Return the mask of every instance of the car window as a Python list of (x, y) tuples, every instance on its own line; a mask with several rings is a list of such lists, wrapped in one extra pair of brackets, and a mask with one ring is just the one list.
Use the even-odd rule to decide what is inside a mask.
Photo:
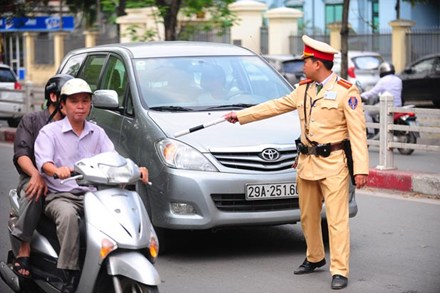
[(169, 105), (187, 107), (204, 107), (212, 105), (225, 105), (233, 103), (245, 103), (256, 104), (266, 100), (288, 94), (291, 89), (279, 76), (277, 72), (256, 56), (239, 57), (241, 56), (228, 57), (215, 56), (217, 57), (192, 57), (170, 58), (136, 59), (134, 63), (136, 74), (137, 84), (142, 95), (142, 103), (147, 107), (155, 107)]
[(100, 87), (102, 89), (108, 89), (115, 90), (118, 94), (119, 104), (122, 108), (124, 95), (126, 89), (127, 83), (127, 76), (126, 69), (122, 60), (115, 56), (111, 55), (108, 60), (103, 76)]
[(129, 116), (133, 117), (135, 115), (133, 103), (131, 92), (129, 88), (128, 88), (127, 92), (127, 96), (125, 108), (125, 112), (127, 116)]
[(291, 61), (287, 61), (283, 62), (283, 72), (288, 73), (294, 73), (303, 72), (304, 62), (303, 60), (293, 60)]
[(85, 54), (81, 54), (73, 56), (66, 62), (66, 63), (60, 72), (60, 73), (67, 74), (74, 76), (76, 76), (80, 68), (83, 61), (87, 55)]
[(77, 77), (80, 78), (84, 79), (90, 86), (91, 90), (94, 91), (99, 88), (98, 87), (98, 83), (100, 74), (105, 61), (107, 57), (107, 55), (92, 55), (87, 57), (85, 64), (81, 69)]
[(374, 69), (378, 69), (379, 65), (384, 61), (379, 57), (377, 56), (360, 56), (352, 58), (352, 60), (356, 68), (357, 69), (370, 70)]
[(429, 58), (431, 59), (426, 59), (414, 65), (413, 64), (412, 70), (414, 73), (418, 73), (429, 72), (433, 69), (433, 67), (435, 60), (434, 58)]
[(16, 78), (12, 71), (8, 68), (0, 68), (0, 82), (15, 82), (16, 80)]

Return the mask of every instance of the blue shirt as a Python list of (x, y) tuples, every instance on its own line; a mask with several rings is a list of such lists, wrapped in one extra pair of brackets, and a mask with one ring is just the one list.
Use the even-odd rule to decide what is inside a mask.
[(394, 97), (394, 107), (401, 107), (402, 105), (401, 95), (402, 91), (402, 80), (395, 75), (391, 74), (385, 76), (380, 79), (374, 87), (370, 90), (361, 94), (362, 98), (368, 99), (377, 97), (387, 91)]
[[(114, 146), (102, 128), (92, 123), (86, 121), (85, 126), (80, 136), (74, 132), (67, 117), (62, 120), (48, 124), (42, 128), (35, 142), (35, 157), (38, 170), (42, 171), (42, 166), (46, 163), (51, 162), (57, 167), (67, 166), (73, 168), (75, 163), (81, 159), (88, 158), (103, 152), (114, 151)], [(54, 179), (53, 177), (43, 174), (45, 180), (47, 184), (49, 191), (53, 193), (58, 192), (84, 191), (95, 190), (92, 187), (78, 186), (75, 180), (69, 181), (61, 184), (59, 179)]]

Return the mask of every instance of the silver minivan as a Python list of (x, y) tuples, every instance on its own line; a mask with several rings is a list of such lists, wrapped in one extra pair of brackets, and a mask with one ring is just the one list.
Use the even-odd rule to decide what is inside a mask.
[[(295, 170), (291, 167), (297, 154), (294, 141), (300, 134), (299, 121), (295, 111), (269, 119), (245, 125), (222, 123), (180, 136), (175, 134), (217, 120), (230, 111), (242, 109), (289, 93), (293, 88), (264, 59), (247, 49), (227, 44), (187, 42), (149, 42), (106, 45), (72, 51), (64, 59), (58, 72), (65, 73), (85, 79), (93, 90), (106, 90), (97, 95), (90, 119), (103, 127), (121, 154), (132, 159), (139, 165), (149, 167), (151, 186), (137, 186), (156, 228), (179, 230), (207, 229), (232, 226), (293, 224), (300, 220)], [(352, 187), (350, 199), (350, 215), (354, 216), (358, 212)], [(104, 92), (108, 102), (101, 99)]]

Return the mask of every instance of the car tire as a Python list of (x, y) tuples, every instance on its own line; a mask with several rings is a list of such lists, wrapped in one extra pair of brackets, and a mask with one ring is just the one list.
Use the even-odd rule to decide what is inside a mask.
[(16, 128), (18, 126), (21, 119), (21, 117), (17, 117), (19, 118), (9, 118), (7, 119), (8, 125), (9, 127), (13, 127)]

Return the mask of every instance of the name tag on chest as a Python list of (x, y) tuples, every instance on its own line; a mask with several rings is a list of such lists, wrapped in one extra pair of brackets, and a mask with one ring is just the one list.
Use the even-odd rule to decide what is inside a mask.
[(324, 99), (329, 100), (336, 100), (337, 94), (336, 92), (331, 91), (327, 91), (324, 95)]

